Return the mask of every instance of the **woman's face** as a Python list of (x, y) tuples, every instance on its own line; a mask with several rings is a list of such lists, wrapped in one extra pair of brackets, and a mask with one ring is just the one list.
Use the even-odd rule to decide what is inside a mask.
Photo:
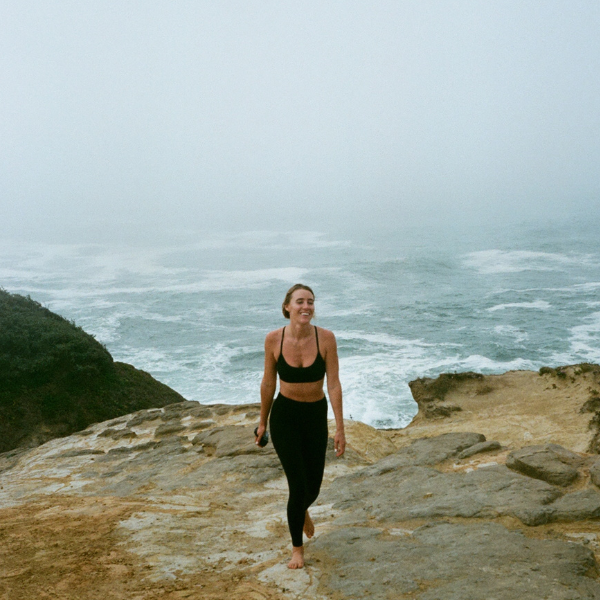
[(290, 315), (290, 320), (309, 323), (314, 314), (314, 297), (310, 291), (302, 289), (299, 289), (293, 292), (290, 302), (285, 306)]

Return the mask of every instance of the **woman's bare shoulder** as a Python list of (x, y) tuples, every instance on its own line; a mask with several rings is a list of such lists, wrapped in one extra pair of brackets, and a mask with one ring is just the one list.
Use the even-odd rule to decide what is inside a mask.
[(336, 340), (335, 336), (333, 332), (327, 329), (321, 327), (317, 327), (318, 334), (319, 336), (319, 340), (327, 344), (335, 344)]
[(265, 346), (269, 346), (271, 345), (279, 342), (281, 338), (283, 327), (272, 331), (267, 334), (265, 340)]

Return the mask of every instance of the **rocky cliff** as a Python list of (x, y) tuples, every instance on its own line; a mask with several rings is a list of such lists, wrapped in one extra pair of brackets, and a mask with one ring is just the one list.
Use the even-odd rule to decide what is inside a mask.
[[(258, 405), (230, 406), (186, 402), (133, 413), (31, 449), (14, 450), (0, 456), (0, 597), (12, 600), (51, 597), (69, 599), (291, 599), (358, 598), (552, 600), (600, 598), (597, 560), (600, 549), (600, 463), (590, 447), (595, 439), (595, 397), (600, 369), (580, 366), (564, 369), (565, 375), (520, 372), (491, 377), (455, 377), (440, 398), (434, 380), (421, 380), (411, 386), (421, 409), (411, 426), (402, 431), (379, 431), (357, 422), (347, 421), (349, 448), (344, 459), (335, 459), (330, 448), (322, 494), (312, 512), (317, 528), (316, 537), (306, 543), (307, 565), (303, 571), (288, 571), (289, 542), (285, 516), (286, 482), (272, 447), (260, 449), (253, 444), (252, 430), (258, 419)], [(425, 409), (430, 402), (459, 407), (442, 415)]]

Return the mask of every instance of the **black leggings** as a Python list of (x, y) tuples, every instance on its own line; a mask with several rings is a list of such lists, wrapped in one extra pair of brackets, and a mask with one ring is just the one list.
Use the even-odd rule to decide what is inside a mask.
[(318, 497), (323, 476), (328, 435), (327, 416), (327, 402), (325, 397), (317, 402), (302, 402), (287, 398), (280, 393), (274, 401), (270, 418), (270, 432), (273, 443), (287, 478), (289, 490), (289, 498), (287, 508), (288, 523), (293, 545), (298, 547), (303, 545), (303, 528), (306, 510)]

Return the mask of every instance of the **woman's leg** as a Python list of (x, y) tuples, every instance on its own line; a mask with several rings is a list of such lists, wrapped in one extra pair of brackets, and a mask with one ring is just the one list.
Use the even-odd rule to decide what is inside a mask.
[(276, 399), (271, 410), (270, 425), (271, 438), (287, 478), (289, 490), (289, 496), (287, 510), (288, 524), (294, 547), (301, 547), (303, 543), (302, 534), (305, 517), (306, 503), (308, 496), (308, 476), (302, 449), (302, 428), (299, 422), (301, 418), (300, 409), (304, 407), (295, 405), (302, 404), (279, 395)]
[(314, 503), (319, 494), (323, 477), (328, 437), (327, 414), (327, 404), (326, 399), (307, 405), (306, 418), (303, 423), (304, 429), (302, 442), (302, 452), (306, 478), (306, 492), (304, 505), (305, 511)]

